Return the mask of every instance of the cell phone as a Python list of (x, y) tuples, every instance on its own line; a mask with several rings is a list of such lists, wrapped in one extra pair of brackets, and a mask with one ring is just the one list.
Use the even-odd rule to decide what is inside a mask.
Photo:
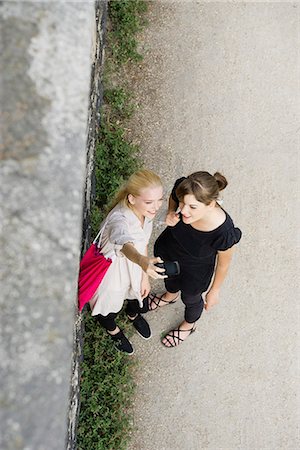
[(161, 268), (165, 269), (164, 275), (168, 275), (166, 276), (171, 277), (178, 276), (180, 273), (180, 266), (178, 262), (179, 261), (165, 261), (162, 263), (156, 263), (155, 266)]

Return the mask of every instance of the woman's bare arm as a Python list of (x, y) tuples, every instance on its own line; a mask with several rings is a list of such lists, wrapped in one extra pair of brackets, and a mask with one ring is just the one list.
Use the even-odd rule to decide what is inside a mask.
[(213, 282), (210, 289), (220, 289), (221, 286), (228, 272), (229, 267), (231, 262), (234, 251), (234, 246), (225, 251), (220, 251), (218, 252), (217, 261), (214, 278)]
[(153, 265), (158, 262), (163, 262), (160, 257), (154, 258), (150, 258), (147, 256), (140, 254), (136, 249), (132, 243), (127, 243), (123, 245), (121, 252), (128, 258), (128, 259), (137, 264), (141, 267), (143, 271), (151, 277), (155, 279), (162, 278), (166, 278), (164, 274), (164, 269), (159, 268)]
[(218, 253), (216, 266), (213, 281), (206, 295), (205, 302), (205, 309), (208, 310), (213, 306), (218, 303), (219, 299), (219, 295), (221, 286), (228, 272), (229, 267), (231, 262), (234, 250), (234, 247), (232, 247), (225, 251), (219, 251)]

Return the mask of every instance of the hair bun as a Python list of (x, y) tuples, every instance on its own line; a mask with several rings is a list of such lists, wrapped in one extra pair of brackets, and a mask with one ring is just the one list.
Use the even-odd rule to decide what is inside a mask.
[(220, 191), (224, 189), (225, 189), (228, 184), (227, 180), (221, 173), (217, 172), (213, 175), (219, 187), (219, 189)]

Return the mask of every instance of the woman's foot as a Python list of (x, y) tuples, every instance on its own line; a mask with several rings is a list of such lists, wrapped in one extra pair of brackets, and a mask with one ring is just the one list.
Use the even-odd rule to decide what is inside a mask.
[(171, 293), (167, 292), (159, 296), (160, 295), (154, 293), (150, 293), (147, 298), (149, 311), (157, 309), (159, 307), (166, 306), (166, 305), (175, 303), (178, 299), (179, 297), (179, 293)]
[(180, 324), (179, 329), (175, 329), (168, 332), (161, 342), (166, 347), (175, 347), (177, 346), (187, 338), (190, 334), (194, 332), (196, 328), (195, 326), (195, 322), (193, 323), (189, 323), (185, 321)]
[(133, 325), (136, 330), (141, 337), (147, 340), (148, 339), (151, 337), (151, 332), (150, 327), (148, 323), (141, 315), (142, 314), (137, 314), (135, 315), (137, 316), (133, 317), (128, 316), (128, 318)]
[(120, 351), (126, 353), (130, 355), (134, 353), (134, 351), (132, 345), (125, 335), (124, 335), (123, 331), (118, 328), (120, 327), (116, 327), (115, 330), (111, 331), (106, 330), (108, 331), (107, 332), (110, 337), (114, 342), (116, 348)]

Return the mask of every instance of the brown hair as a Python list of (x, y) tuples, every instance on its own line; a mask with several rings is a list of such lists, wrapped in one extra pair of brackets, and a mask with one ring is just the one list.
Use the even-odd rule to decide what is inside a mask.
[(131, 194), (135, 196), (139, 196), (142, 190), (146, 188), (153, 187), (161, 187), (162, 183), (160, 177), (156, 174), (150, 170), (144, 169), (139, 171), (132, 174), (127, 181), (119, 190), (115, 195), (111, 203), (109, 204), (107, 212), (111, 211), (119, 203), (130, 208), (130, 204), (128, 199), (128, 195)]
[(210, 204), (213, 200), (217, 200), (219, 196), (219, 192), (224, 189), (225, 189), (228, 183), (225, 177), (217, 171), (214, 175), (204, 171), (200, 171), (194, 173), (190, 175), (180, 183), (176, 190), (176, 195), (180, 201), (186, 195), (195, 195), (196, 200), (206, 205)]

